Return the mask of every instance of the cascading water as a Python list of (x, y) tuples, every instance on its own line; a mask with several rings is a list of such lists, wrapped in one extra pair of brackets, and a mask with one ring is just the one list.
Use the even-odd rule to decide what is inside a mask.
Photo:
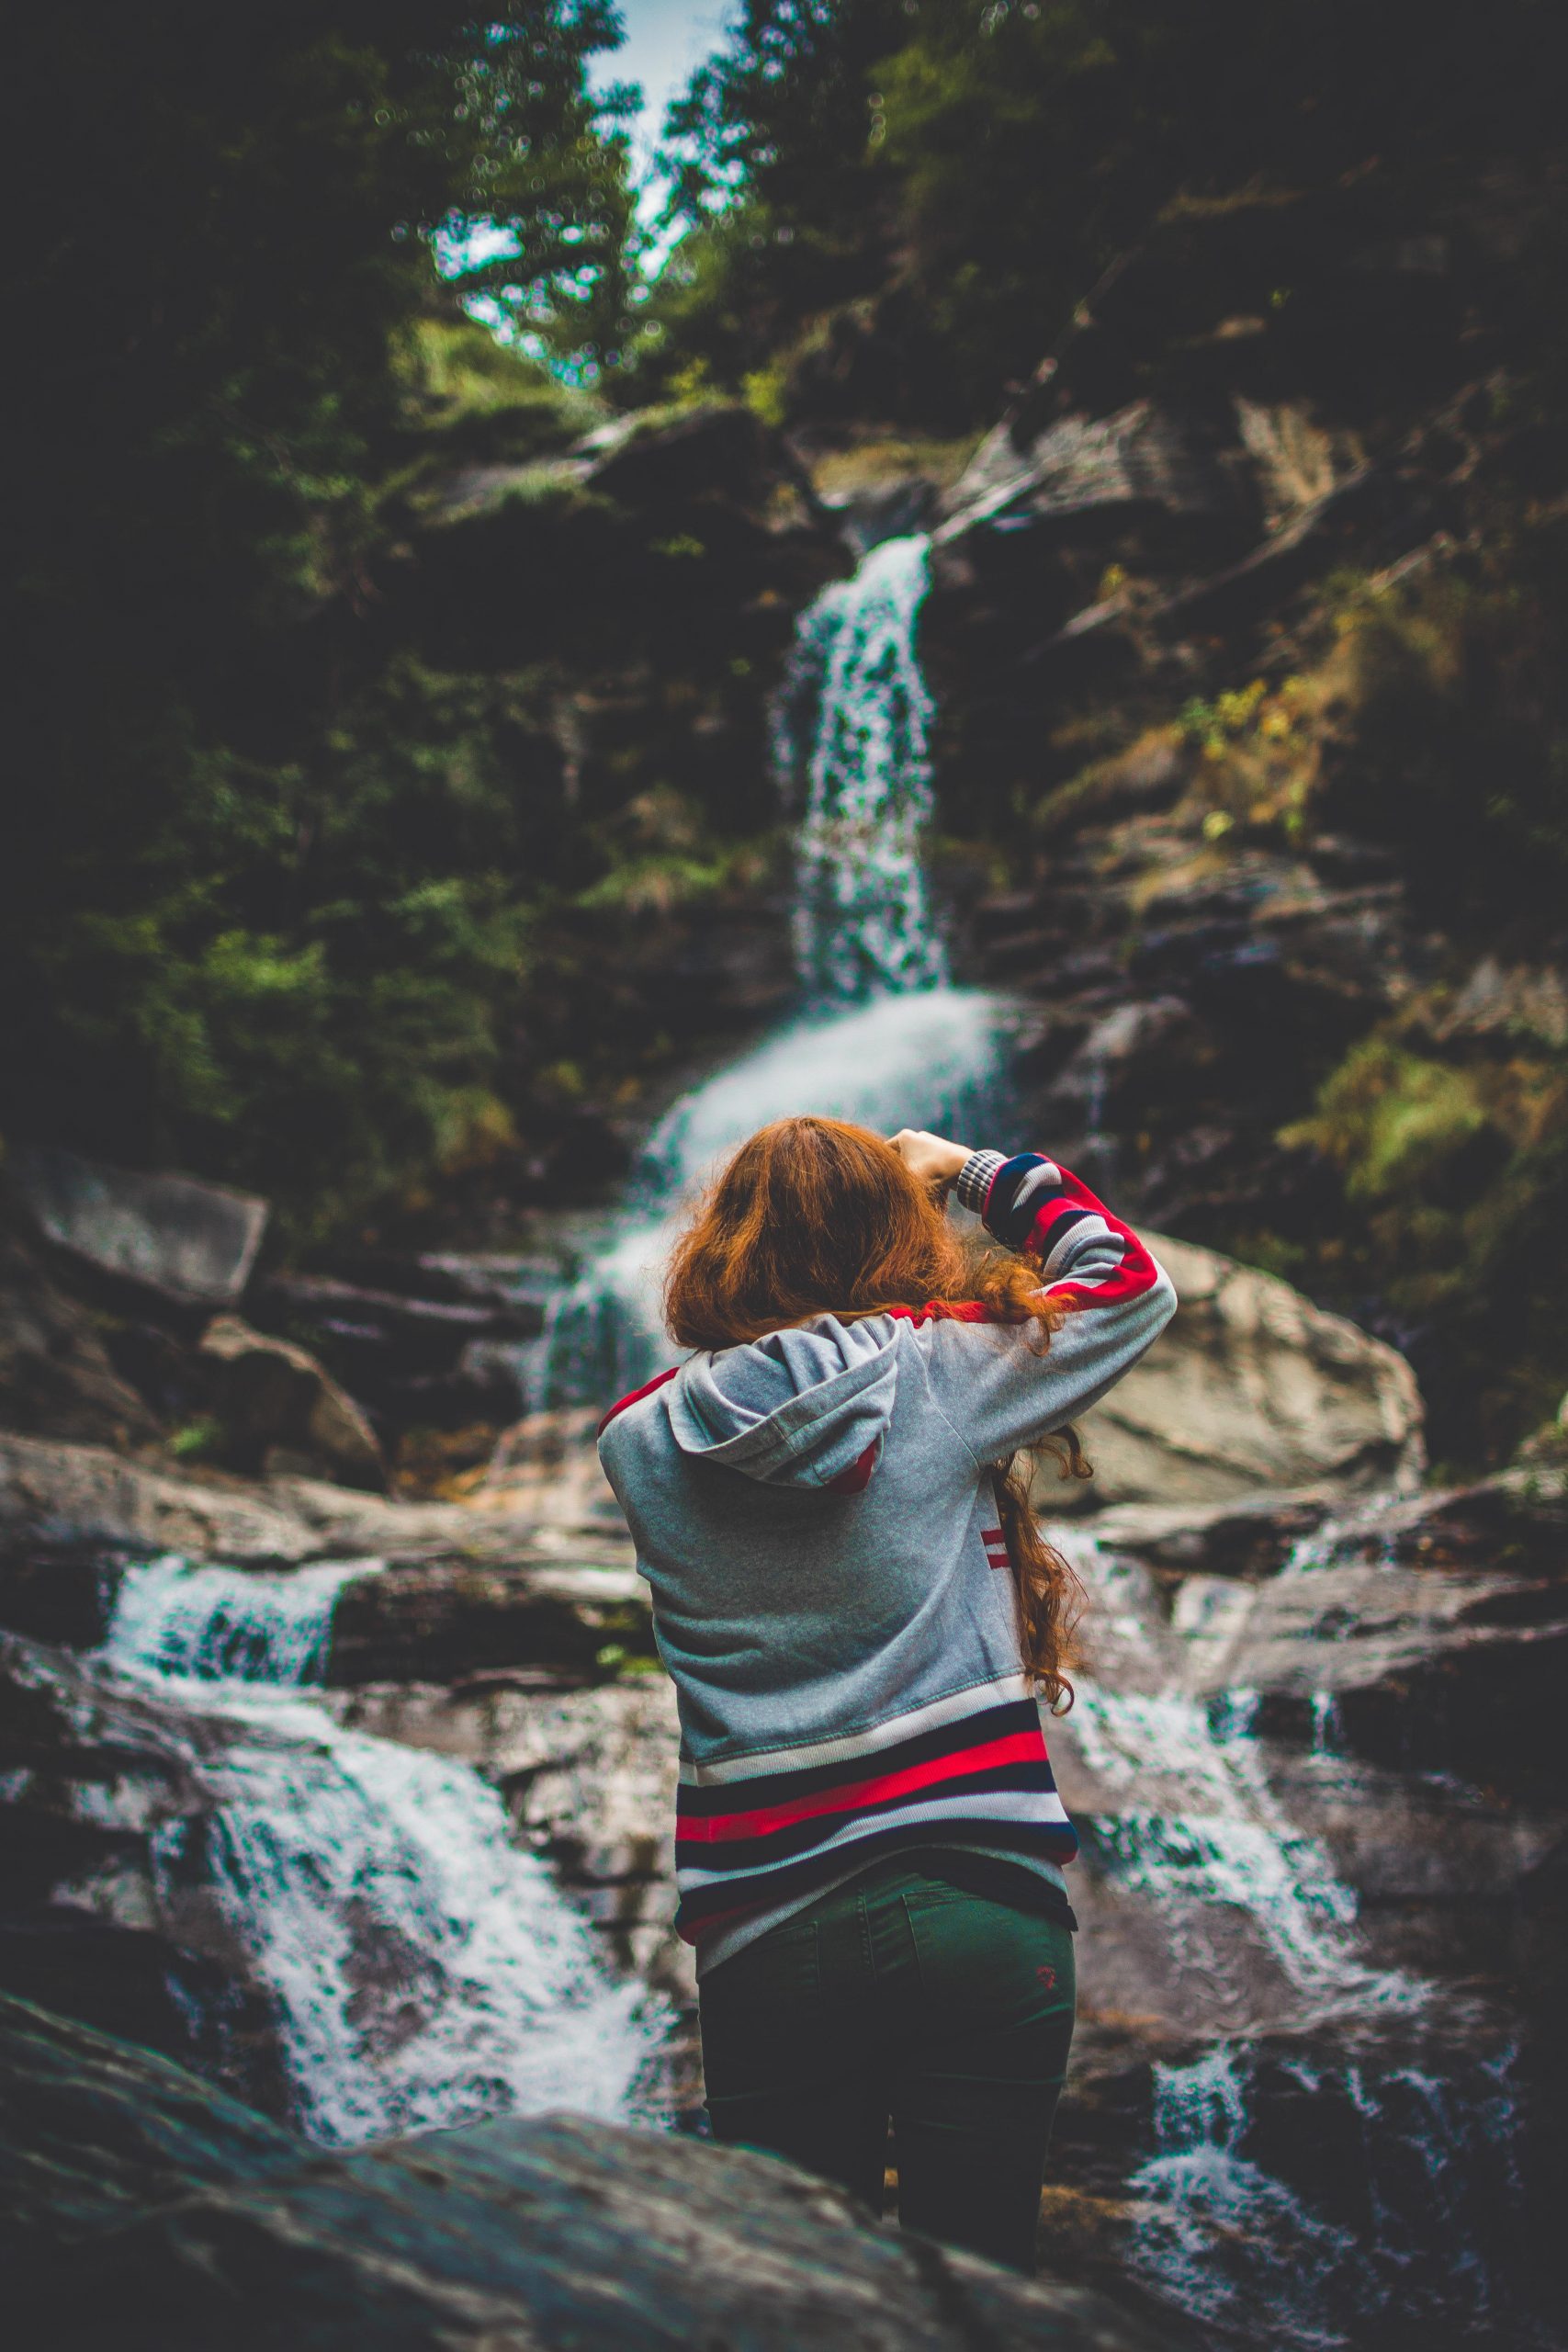
[[(1118, 1693), (1083, 1679), (1072, 1724), (1076, 1745), (1102, 1788), (1130, 1796), (1098, 1831), (1100, 1860), (1123, 1891), (1235, 1907), (1249, 1916), (1266, 1950), (1303, 2000), (1303, 2016), (1370, 2007), (1411, 2007), (1420, 2001), (1420, 1988), (1405, 1976), (1366, 1967), (1352, 1935), (1357, 1907), (1351, 1892), (1338, 1880), (1319, 1843), (1293, 1829), (1268, 1787), (1244, 1694), (1232, 1692), (1225, 1706), (1208, 1709), (1177, 1694)], [(1162, 1783), (1179, 1786), (1179, 1810), (1163, 1811), (1143, 1801)]]
[[(1089, 1589), (1091, 1668), (1053, 1743), (1097, 1883), (1157, 1920), (1164, 1969), (1192, 1991), (1196, 2013), (1181, 2021), (1210, 2046), (1190, 2063), (1154, 2065), (1153, 2153), (1127, 2182), (1135, 2221), (1127, 2259), (1144, 2283), (1223, 2342), (1276, 2352), (1331, 2352), (1341, 2346), (1454, 2345), (1509, 2321), (1520, 2113), (1508, 2048), (1472, 2004), (1402, 1970), (1370, 1965), (1353, 1896), (1321, 1842), (1294, 1822), (1271, 1786), (1256, 1692), (1235, 1686), (1197, 1696), (1216, 1657), (1228, 1657), (1250, 1595), (1236, 1580), (1190, 1578), (1171, 1611), (1144, 1567), (1070, 1526), (1054, 1528)], [(1281, 1575), (1304, 1577), (1331, 1564), (1342, 1533), (1362, 1534), (1387, 1507), (1372, 1501), (1298, 1545)], [(1355, 1803), (1354, 1765), (1334, 1750), (1332, 1697), (1319, 1692), (1311, 1708), (1313, 1766), (1346, 1777), (1342, 1796)], [(1490, 2340), (1533, 2343), (1528, 2331)]]
[(378, 1561), (353, 1560), (302, 1566), (285, 1575), (241, 1575), (221, 1566), (189, 1564), (176, 1555), (128, 1571), (118, 1589), (107, 1646), (117, 1664), (144, 1668), (164, 1676), (209, 1680), (224, 1678), (268, 1685), (303, 1685), (318, 1680), (324, 1664), (335, 1600), (344, 1584), (378, 1570)]
[[(1518, 2105), (1509, 2050), (1473, 2073), (1464, 2094), (1437, 2078), (1416, 2055), (1330, 2060), (1221, 2045), (1190, 2066), (1156, 2066), (1155, 2154), (1128, 2184), (1141, 2209), (1132, 2267), (1192, 2318), (1245, 2345), (1325, 2352), (1359, 2346), (1545, 2343), (1510, 2308), (1509, 2221), (1519, 2206), (1512, 2160)], [(1312, 2165), (1314, 2138), (1337, 2147), (1341, 2173), (1326, 2204), (1317, 2179), (1309, 2189), (1290, 2176)], [(1295, 2141), (1270, 2116), (1294, 2109), (1312, 2128)]]
[(808, 1012), (679, 1100), (649, 1137), (625, 1206), (581, 1241), (593, 1270), (548, 1304), (545, 1339), (526, 1368), (542, 1406), (599, 1403), (640, 1383), (669, 1355), (656, 1305), (658, 1271), (669, 1244), (673, 1206), (743, 1137), (771, 1118), (808, 1111), (890, 1130), (911, 1123), (969, 1136), (995, 1133), (1004, 1070), (998, 1001), (979, 990), (953, 989), (920, 865), (920, 840), (932, 806), (928, 736), (932, 707), (919, 671), (915, 633), (927, 582), (928, 541), (919, 537), (886, 542), (804, 613), (773, 715), (774, 771), (784, 803), (797, 809), (795, 930), (797, 967)]
[[(157, 1864), (171, 1884), (201, 1871), (274, 2007), (300, 2128), (329, 2146), (445, 2125), (493, 2111), (567, 2107), (626, 2120), (649, 2113), (665, 2015), (637, 1983), (613, 1983), (595, 1954), (592, 1931), (558, 1894), (542, 1864), (513, 1849), (500, 1797), (465, 1766), (340, 1728), (300, 1689), (321, 1671), (337, 1591), (375, 1565), (356, 1561), (267, 1575), (165, 1559), (125, 1572), (105, 1648), (114, 1668), (151, 1682), (172, 1713), (192, 1716), (191, 1769), (210, 1803), (197, 1852), (182, 1822), (161, 1838)], [(214, 1715), (224, 1723), (221, 1744), (209, 1736)]]
[(809, 995), (854, 1000), (873, 989), (932, 989), (946, 979), (946, 958), (931, 923), (919, 846), (933, 805), (928, 734), (934, 709), (916, 654), (916, 625), (928, 582), (929, 541), (919, 536), (887, 541), (868, 554), (852, 579), (829, 588), (803, 616), (773, 717), (774, 767), (787, 805), (803, 808), (795, 842), (797, 886), (795, 928), (797, 967)]

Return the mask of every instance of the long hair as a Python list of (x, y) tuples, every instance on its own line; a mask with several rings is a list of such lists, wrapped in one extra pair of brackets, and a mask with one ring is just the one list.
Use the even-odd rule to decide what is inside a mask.
[[(848, 1322), (903, 1307), (949, 1314), (962, 1301), (979, 1301), (999, 1320), (1035, 1327), (1030, 1340), (1043, 1354), (1068, 1308), (1043, 1294), (1037, 1271), (1010, 1252), (965, 1248), (933, 1194), (886, 1140), (872, 1130), (833, 1119), (805, 1116), (774, 1121), (739, 1147), (699, 1205), (671, 1250), (664, 1284), (665, 1320), (680, 1344), (712, 1351), (735, 1346), (829, 1312)], [(1084, 1603), (1081, 1588), (1070, 1566), (1043, 1536), (1029, 1502), (1034, 1452), (1053, 1453), (1064, 1478), (1089, 1476), (1074, 1431), (1065, 1430), (1041, 1447), (992, 1465), (999, 1519), (1008, 1543), (1024, 1667), (1049, 1702), (1071, 1703), (1072, 1634)]]

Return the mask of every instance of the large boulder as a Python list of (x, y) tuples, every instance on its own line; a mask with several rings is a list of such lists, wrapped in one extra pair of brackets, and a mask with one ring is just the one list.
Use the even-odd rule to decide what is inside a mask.
[(1318, 1309), (1286, 1283), (1191, 1243), (1156, 1234), (1150, 1243), (1175, 1282), (1180, 1304), (1176, 1319), (1150, 1353), (1080, 1424), (1096, 1476), (1089, 1487), (1059, 1484), (1048, 1465), (1037, 1486), (1037, 1503), (1046, 1513), (1099, 1504), (1210, 1505), (1265, 1489), (1346, 1497), (1382, 1487), (1409, 1488), (1418, 1477), (1423, 1464), (1422, 1406), (1414, 1374), (1403, 1356), (1348, 1320)]
[(0, 1209), (0, 1422), (35, 1435), (115, 1445), (147, 1442), (157, 1436), (157, 1424), (142, 1397), (116, 1372), (88, 1310), (58, 1287), (21, 1225)]
[[(219, 2341), (242, 2352), (335, 2352), (349, 2346), (400, 2352), (645, 2352), (677, 2344), (749, 2352), (963, 2352), (1050, 2346), (1053, 2352), (1151, 2352), (1160, 2339), (1102, 2297), (1061, 2284), (1027, 2282), (968, 2257), (872, 2224), (846, 2195), (770, 2157), (566, 2117), (502, 2119), (345, 2155), (306, 2154), (289, 2167), (275, 2137), (134, 2052), (57, 2027), (44, 2014), (6, 2007), (5, 2040), (17, 2043), (27, 2093), (8, 2114), (4, 2164), (29, 2194), (33, 2229), (12, 2272), (7, 2303), (23, 2342), (78, 2352), (102, 2344), (106, 2310), (128, 2352), (207, 2352)], [(146, 2154), (141, 2212), (131, 2213), (126, 2152)], [(140, 2068), (142, 2096), (132, 2107), (124, 2089)], [(75, 2177), (51, 2190), (73, 2154)]]
[(209, 1371), (213, 1406), (221, 1427), (229, 1466), (240, 1470), (315, 1473), (352, 1487), (385, 1491), (388, 1472), (379, 1443), (362, 1410), (307, 1350), (288, 1340), (257, 1332), (236, 1315), (216, 1317), (203, 1336), (199, 1351)]
[(517, 1342), (537, 1336), (544, 1312), (539, 1300), (522, 1296), (484, 1261), (450, 1255), (399, 1259), (378, 1255), (346, 1280), (342, 1272), (277, 1275), (259, 1285), (251, 1306), (253, 1317), (274, 1332), (306, 1345), (385, 1429), (421, 1426), (456, 1427), (481, 1422), (499, 1427), (514, 1419), (525, 1403), (517, 1362)]
[(594, 1679), (629, 1656), (651, 1658), (653, 1652), (648, 1588), (629, 1566), (445, 1558), (394, 1566), (348, 1586), (337, 1605), (325, 1677), (335, 1687), (388, 1680), (450, 1680), (531, 1668), (571, 1680)]
[(212, 2182), (258, 2179), (299, 2164), (300, 2145), (293, 2136), (219, 2087), (152, 2052), (17, 1999), (0, 1994), (0, 2255), (9, 2261), (28, 2249), (76, 2242)]
[(269, 1214), (265, 1201), (186, 1176), (121, 1169), (54, 1148), (29, 1147), (15, 1149), (6, 1164), (15, 1183), (48, 1238), (96, 1270), (145, 1286), (175, 1303), (226, 1306), (239, 1300), (251, 1272)]

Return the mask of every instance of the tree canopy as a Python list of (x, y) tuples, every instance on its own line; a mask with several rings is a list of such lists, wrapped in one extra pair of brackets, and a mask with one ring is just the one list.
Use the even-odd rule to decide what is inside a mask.
[(1549, 13), (1541, 0), (1461, 0), (1437, 11), (1403, 0), (745, 0), (722, 48), (669, 114), (666, 142), (673, 215), (690, 231), (653, 308), (665, 345), (648, 361), (660, 379), (694, 362), (732, 386), (793, 345), (804, 355), (833, 307), (874, 293), (910, 345), (908, 404), (933, 423), (991, 413), (1005, 383), (1030, 371), (1097, 275), (1162, 205), (1179, 195), (1219, 197), (1254, 182), (1321, 186), (1371, 166), (1438, 177), (1460, 157), (1490, 153), (1523, 164), (1556, 134)]
[[(501, 0), (479, 17), (451, 0), (266, 0), (240, 12), (158, 0), (131, 8), (67, 2), (12, 24), (1, 121), (12, 175), (6, 309), (22, 340), (2, 390), (13, 819), (0, 895), (6, 1125), (357, 1200), (448, 1132), (481, 1094), (521, 944), (515, 796), (498, 778), (481, 686), (428, 677), (378, 633), (378, 572), (396, 552), (396, 490), (415, 427), (439, 407), (428, 382), (433, 350), (466, 334), (454, 299), (479, 291), (591, 376), (614, 364), (626, 329), (626, 95), (594, 98), (584, 68), (619, 36), (615, 12), (597, 0)], [(498, 356), (513, 402), (548, 410), (558, 396), (525, 358)], [(446, 292), (431, 263), (436, 234), (449, 240)]]

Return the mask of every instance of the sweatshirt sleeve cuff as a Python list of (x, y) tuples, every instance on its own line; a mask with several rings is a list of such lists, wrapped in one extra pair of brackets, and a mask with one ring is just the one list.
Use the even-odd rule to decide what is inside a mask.
[(961, 1205), (978, 1216), (983, 1216), (991, 1187), (997, 1175), (1005, 1164), (1004, 1155), (993, 1150), (978, 1150), (972, 1152), (959, 1174), (954, 1187), (955, 1196)]
[(987, 1227), (1003, 1246), (1027, 1255), (1031, 1249), (1042, 1210), (1062, 1193), (1063, 1172), (1055, 1163), (1037, 1153), (1021, 1153), (1004, 1162), (989, 1182), (985, 1215)]

